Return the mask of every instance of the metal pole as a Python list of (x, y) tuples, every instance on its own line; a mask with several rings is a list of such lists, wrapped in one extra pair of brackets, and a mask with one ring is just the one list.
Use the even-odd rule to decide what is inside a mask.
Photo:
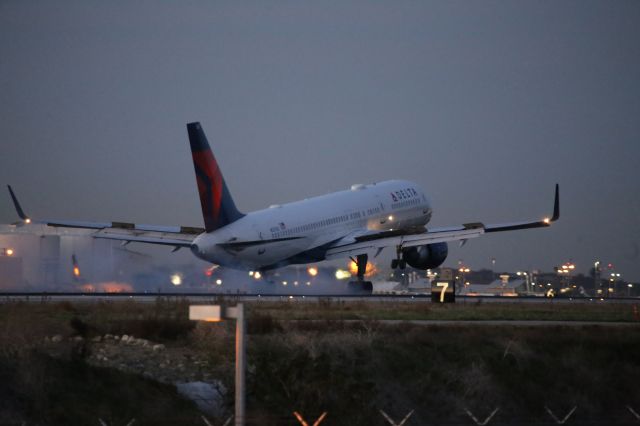
[(235, 426), (245, 426), (245, 331), (244, 308), (242, 303), (238, 303), (236, 307), (236, 359), (235, 382)]

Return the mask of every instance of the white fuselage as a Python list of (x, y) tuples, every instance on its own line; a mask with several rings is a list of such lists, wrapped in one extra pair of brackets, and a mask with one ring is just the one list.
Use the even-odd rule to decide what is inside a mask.
[(350, 189), (281, 205), (275, 205), (263, 210), (255, 211), (228, 225), (212, 232), (199, 235), (193, 242), (192, 250), (197, 257), (219, 265), (241, 269), (257, 269), (283, 266), (293, 263), (305, 263), (323, 260), (327, 246), (337, 241), (349, 239), (351, 235), (362, 235), (369, 231), (394, 230), (424, 225), (430, 220), (432, 211), (428, 198), (418, 185), (410, 181), (393, 180), (367, 185), (355, 185)]

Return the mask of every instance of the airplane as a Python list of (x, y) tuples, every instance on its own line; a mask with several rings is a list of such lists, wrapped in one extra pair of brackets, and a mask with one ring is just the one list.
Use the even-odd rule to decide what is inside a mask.
[(390, 180), (376, 183), (352, 185), (349, 189), (280, 205), (276, 204), (264, 209), (244, 214), (237, 209), (200, 122), (187, 123), (187, 128), (205, 228), (188, 226), (171, 227), (118, 222), (103, 223), (48, 220), (34, 220), (25, 214), (11, 186), (9, 190), (17, 214), (25, 224), (38, 223), (50, 226), (95, 230), (92, 237), (102, 239), (119, 240), (126, 244), (133, 242), (174, 246), (174, 251), (187, 247), (197, 257), (211, 263), (235, 269), (258, 271), (263, 276), (288, 265), (313, 263), (342, 258), (350, 258), (357, 266), (356, 280), (349, 284), (368, 291), (373, 287), (364, 277), (369, 258), (378, 256), (384, 248), (391, 247), (396, 251), (390, 267), (404, 269), (406, 265), (423, 270), (435, 268), (443, 264), (448, 254), (448, 242), (458, 241), (462, 246), (469, 239), (478, 237), (486, 233), (546, 227), (559, 219), (559, 185), (556, 183), (553, 215), (544, 219), (501, 224), (470, 223), (442, 228), (426, 228), (432, 216), (432, 206), (425, 192), (416, 183), (405, 180)]

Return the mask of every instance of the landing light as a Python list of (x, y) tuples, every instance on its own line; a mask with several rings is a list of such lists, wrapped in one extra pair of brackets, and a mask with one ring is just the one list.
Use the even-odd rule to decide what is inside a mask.
[(181, 275), (177, 274), (173, 274), (170, 278), (171, 284), (175, 285), (173, 286), (178, 286), (182, 284), (182, 279)]
[(254, 276), (254, 271), (249, 271), (248, 275), (249, 273), (249, 276)]
[(388, 218), (389, 221), (393, 221), (394, 220), (394, 216), (393, 215), (389, 215)]
[(548, 225), (548, 224), (552, 223), (551, 222), (550, 218), (546, 217), (548, 218), (544, 218), (543, 221), (544, 223)]
[(313, 277), (317, 276), (318, 274), (318, 269), (315, 267), (309, 267), (307, 270), (308, 274)]
[(78, 266), (74, 266), (73, 268), (73, 272), (74, 276), (79, 277), (80, 275), (80, 271)]
[(260, 279), (262, 276), (260, 272), (259, 271), (255, 271), (253, 275), (254, 278), (256, 279)]
[(216, 285), (222, 285), (222, 280), (220, 279), (218, 279), (215, 281)]
[(6, 256), (12, 256), (14, 254), (14, 250), (10, 248), (6, 249), (5, 252)]

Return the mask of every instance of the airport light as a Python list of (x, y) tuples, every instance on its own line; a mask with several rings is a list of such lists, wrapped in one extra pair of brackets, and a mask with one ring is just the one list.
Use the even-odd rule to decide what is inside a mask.
[(236, 330), (235, 347), (236, 351), (235, 374), (235, 426), (244, 426), (245, 422), (245, 373), (246, 369), (245, 356), (245, 324), (244, 307), (241, 302), (234, 307), (229, 307), (225, 308), (219, 305), (189, 305), (189, 320), (209, 322), (219, 322), (228, 319), (236, 319)]
[(350, 278), (351, 276), (350, 272), (342, 269), (338, 269), (337, 271), (336, 269), (335, 275), (336, 279), (341, 280)]
[(80, 275), (80, 270), (78, 266), (74, 266), (73, 269), (73, 274), (75, 277), (79, 277)]

